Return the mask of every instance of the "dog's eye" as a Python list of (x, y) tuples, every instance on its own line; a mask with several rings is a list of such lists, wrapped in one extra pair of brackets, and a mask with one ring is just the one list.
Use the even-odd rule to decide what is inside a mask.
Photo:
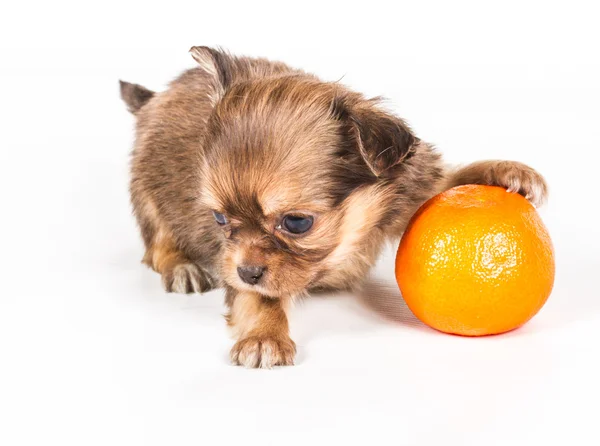
[(213, 211), (213, 214), (216, 221), (219, 225), (224, 225), (228, 223), (228, 221), (226, 217), (222, 214), (215, 211)]
[(282, 228), (289, 232), (293, 234), (301, 234), (306, 232), (312, 227), (313, 223), (313, 217), (308, 217), (288, 215), (283, 218), (281, 225)]

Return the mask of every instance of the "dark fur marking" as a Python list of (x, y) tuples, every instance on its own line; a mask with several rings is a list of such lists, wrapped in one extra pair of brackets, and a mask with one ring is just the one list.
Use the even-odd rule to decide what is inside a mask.
[(136, 114), (155, 94), (155, 93), (138, 84), (134, 84), (122, 81), (119, 81), (120, 85), (120, 93), (130, 112)]

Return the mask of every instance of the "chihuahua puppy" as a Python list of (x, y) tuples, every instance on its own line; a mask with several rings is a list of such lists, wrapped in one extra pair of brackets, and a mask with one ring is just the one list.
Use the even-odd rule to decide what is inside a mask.
[(403, 120), (380, 107), (377, 99), (369, 99), (334, 82), (324, 82), (312, 75), (269, 60), (233, 56), (221, 50), (194, 46), (190, 51), (198, 66), (183, 73), (164, 92), (156, 93), (136, 84), (121, 82), (121, 96), (137, 120), (135, 145), (132, 156), (130, 192), (134, 211), (147, 250), (142, 261), (161, 275), (166, 292), (189, 293), (224, 287), (229, 314), (225, 317), (237, 340), (230, 353), (233, 364), (263, 368), (293, 364), (296, 348), (290, 336), (286, 314), (293, 300), (314, 290), (337, 290), (357, 288), (375, 262), (386, 240), (399, 238), (411, 216), (424, 201), (450, 187), (469, 183), (501, 186), (523, 195), (537, 205), (545, 199), (547, 187), (541, 175), (524, 164), (508, 161), (483, 161), (458, 169), (446, 169), (437, 150), (419, 139)]

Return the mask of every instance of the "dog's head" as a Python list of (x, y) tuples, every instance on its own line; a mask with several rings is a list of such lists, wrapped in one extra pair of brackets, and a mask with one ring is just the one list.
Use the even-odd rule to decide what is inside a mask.
[(259, 75), (268, 71), (268, 62), (248, 59), (235, 59), (221, 52), (202, 47), (194, 47), (192, 53), (203, 69), (212, 76), (214, 108), (209, 120), (204, 145), (201, 178), (203, 203), (212, 210), (223, 237), (222, 277), (231, 286), (238, 289), (250, 289), (275, 297), (297, 294), (317, 283), (334, 265), (332, 258), (342, 261), (349, 241), (364, 236), (361, 232), (373, 230), (385, 212), (385, 206), (372, 191), (381, 185), (389, 184), (401, 162), (410, 157), (417, 141), (403, 121), (381, 110), (376, 103), (333, 83), (324, 83), (309, 75), (283, 70), (276, 64), (276, 74)]

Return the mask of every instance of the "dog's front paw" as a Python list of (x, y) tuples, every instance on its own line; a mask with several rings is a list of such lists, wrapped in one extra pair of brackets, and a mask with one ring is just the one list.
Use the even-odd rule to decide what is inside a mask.
[(232, 363), (236, 365), (241, 365), (250, 368), (271, 368), (274, 366), (280, 366), (293, 365), (296, 348), (295, 344), (289, 337), (261, 336), (250, 336), (237, 342), (233, 347), (230, 354)]
[(524, 196), (536, 206), (540, 205), (547, 199), (548, 188), (545, 180), (536, 170), (522, 163), (514, 161), (480, 161), (466, 166), (453, 173), (449, 183), (451, 187), (466, 184), (480, 184), (504, 187), (510, 192), (518, 193)]
[(547, 185), (545, 180), (540, 173), (525, 164), (513, 161), (499, 161), (494, 164), (491, 172), (493, 185), (505, 187), (510, 192), (519, 193), (537, 206), (541, 205), (547, 198)]
[(167, 292), (182, 293), (202, 293), (215, 288), (215, 284), (214, 280), (209, 273), (197, 265), (192, 263), (182, 263), (176, 265), (171, 269), (162, 274), (162, 280), (164, 288)]

